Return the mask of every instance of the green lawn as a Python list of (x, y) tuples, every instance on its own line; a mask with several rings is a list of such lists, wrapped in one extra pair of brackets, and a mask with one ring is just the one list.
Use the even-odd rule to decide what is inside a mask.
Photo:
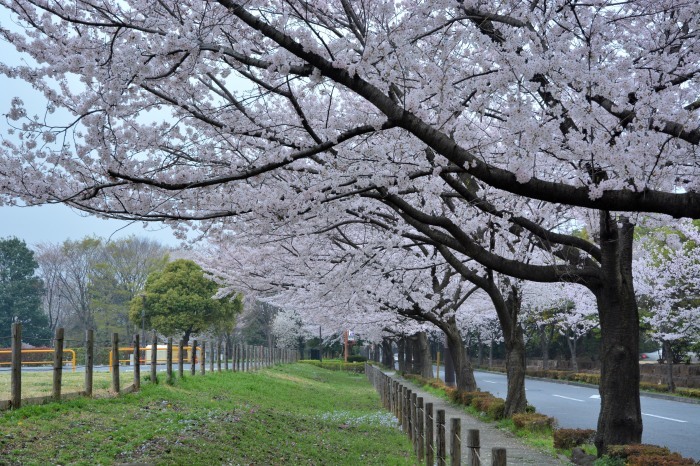
[(217, 465), (221, 464), (292, 465), (393, 465), (416, 464), (408, 438), (396, 428), (392, 417), (381, 408), (378, 396), (363, 375), (329, 371), (309, 365), (296, 364), (249, 373), (219, 373), (176, 380), (175, 385), (143, 383), (141, 392), (109, 399), (80, 399), (68, 402), (26, 407), (16, 411), (0, 413), (0, 465), (36, 465), (59, 464), (91, 465), (136, 462), (167, 465)]

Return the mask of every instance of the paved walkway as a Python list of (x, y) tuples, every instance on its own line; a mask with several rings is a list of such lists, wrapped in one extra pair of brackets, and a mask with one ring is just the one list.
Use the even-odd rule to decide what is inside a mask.
[[(493, 425), (474, 418), (458, 406), (442, 398), (432, 395), (410, 381), (403, 378), (392, 372), (384, 372), (411, 390), (419, 397), (423, 397), (425, 403), (433, 403), (435, 412), (440, 409), (445, 409), (446, 438), (450, 439), (450, 418), (460, 418), (462, 436), (464, 440), (468, 429), (476, 429), (480, 430), (481, 460), (483, 466), (491, 466), (491, 449), (495, 447), (507, 449), (507, 465), (562, 465), (571, 464), (567, 459), (552, 457), (549, 453), (541, 452), (533, 447), (524, 445), (522, 441), (508, 431), (501, 430)], [(462, 450), (462, 464), (467, 464), (467, 450), (463, 445)], [(449, 439), (446, 447), (449, 453)]]

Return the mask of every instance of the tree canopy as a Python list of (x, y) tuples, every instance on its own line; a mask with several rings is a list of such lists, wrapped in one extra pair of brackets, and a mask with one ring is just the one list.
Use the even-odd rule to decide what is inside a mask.
[[(264, 287), (283, 289), (295, 282), (319, 298), (314, 309), (325, 309), (322, 298), (364, 277), (363, 289), (382, 283), (365, 297), (344, 288), (346, 309), (361, 301), (367, 307), (351, 317), (361, 321), (373, 300), (380, 313), (451, 318), (470, 292), (464, 281), (485, 291), (497, 310), (505, 341), (511, 345), (509, 376), (524, 362), (517, 318), (521, 300), (519, 280), (581, 283), (596, 297), (602, 338), (601, 411), (596, 442), (602, 454), (609, 443), (641, 442), (642, 426), (638, 387), (638, 317), (631, 268), (635, 211), (700, 218), (700, 165), (696, 153), (700, 143), (697, 29), (700, 5), (677, 0), (616, 2), (514, 1), (355, 2), (255, 1), (188, 2), (127, 0), (110, 6), (77, 0), (68, 8), (38, 0), (0, 0), (13, 14), (17, 29), (2, 29), (5, 39), (33, 59), (17, 67), (0, 66), (0, 73), (31, 82), (48, 99), (50, 112), (61, 107), (73, 116), (72, 122), (51, 125), (44, 117), (32, 117), (18, 98), (7, 113), (18, 135), (5, 141), (0, 153), (0, 199), (66, 203), (102, 215), (143, 220), (186, 221), (217, 241), (250, 242), (251, 259), (260, 270), (270, 267), (259, 260), (277, 246), (295, 262), (294, 276), (278, 276)], [(417, 293), (390, 290), (401, 279), (423, 284)], [(378, 259), (391, 255), (398, 268), (385, 268)], [(264, 275), (259, 269), (241, 281), (261, 281)], [(567, 234), (584, 226), (591, 238)], [(370, 273), (357, 271), (374, 262)]]
[(219, 287), (215, 281), (206, 277), (202, 268), (193, 261), (184, 259), (178, 259), (166, 265), (163, 270), (151, 273), (147, 278), (143, 294), (135, 296), (131, 302), (129, 317), (134, 324), (140, 324), (143, 310), (147, 328), (152, 328), (161, 333), (170, 336), (182, 335), (183, 340), (188, 341), (191, 334), (202, 332), (222, 326), (230, 325), (242, 308), (241, 296), (227, 296), (220, 298), (215, 297)]

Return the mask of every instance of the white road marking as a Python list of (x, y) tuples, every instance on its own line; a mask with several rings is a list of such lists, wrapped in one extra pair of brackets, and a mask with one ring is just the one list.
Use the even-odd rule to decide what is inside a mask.
[(593, 395), (588, 398), (595, 399), (600, 399), (600, 395)]
[(584, 400), (573, 398), (565, 396), (558, 395), (554, 395), (552, 396), (557, 397), (569, 400), (580, 402), (584, 402)]
[(484, 380), (484, 382), (495, 384), (499, 382), (488, 380)]
[(646, 413), (642, 413), (642, 415), (648, 416), (661, 419), (677, 422), (682, 423), (687, 423), (688, 421), (681, 420), (677, 419), (660, 416)]

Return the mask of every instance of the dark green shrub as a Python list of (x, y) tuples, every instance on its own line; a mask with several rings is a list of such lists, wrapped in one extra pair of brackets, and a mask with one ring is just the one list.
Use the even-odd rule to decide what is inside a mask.
[(505, 400), (498, 398), (493, 398), (488, 404), (485, 412), (490, 419), (496, 420), (500, 420), (504, 418), (505, 412)]
[(448, 398), (449, 399), (453, 402), (457, 403), (461, 403), (461, 392), (460, 392), (455, 388), (450, 387), (446, 387), (445, 392)]
[(367, 358), (363, 356), (359, 355), (350, 355), (349, 357), (348, 355), (347, 361), (348, 363), (355, 362), (363, 362), (367, 361)]
[(538, 413), (517, 413), (512, 416), (513, 423), (516, 427), (534, 432), (543, 431), (553, 428), (555, 422), (554, 418)]
[(694, 460), (682, 457), (679, 453), (673, 453), (667, 448), (655, 445), (643, 444), (637, 444), (633, 445), (616, 445), (608, 447), (608, 456), (615, 458), (623, 458), (628, 466), (683, 466), (696, 464)]
[(347, 363), (336, 361), (325, 361), (321, 362), (317, 360), (301, 360), (298, 362), (313, 365), (325, 369), (337, 371), (345, 371), (355, 373), (364, 373), (365, 368), (365, 364), (360, 362), (352, 363)]
[(670, 454), (670, 450), (668, 448), (649, 444), (631, 444), (629, 445), (612, 445), (608, 447), (608, 456), (626, 459), (633, 456), (641, 456), (660, 455), (662, 456)]
[(648, 382), (640, 382), (640, 389), (645, 390), (659, 392), (667, 392), (668, 390), (668, 386), (664, 384), (659, 384)]
[(593, 438), (595, 435), (596, 431), (592, 429), (556, 429), (553, 433), (553, 444), (556, 449), (571, 449), (580, 445), (593, 442)]
[(682, 457), (679, 453), (671, 453), (668, 455), (658, 455), (634, 456), (627, 459), (627, 466), (688, 466), (697, 464), (694, 460)]
[(491, 396), (490, 393), (478, 391), (468, 391), (462, 392), (461, 397), (461, 404), (468, 406), (472, 405), (474, 399), (486, 396)]
[(683, 396), (691, 397), (696, 398), (700, 398), (700, 389), (696, 388), (677, 388), (676, 390), (676, 394)]
[(470, 405), (479, 411), (484, 412), (486, 411), (492, 399), (496, 398), (489, 392), (470, 392), (471, 400)]

